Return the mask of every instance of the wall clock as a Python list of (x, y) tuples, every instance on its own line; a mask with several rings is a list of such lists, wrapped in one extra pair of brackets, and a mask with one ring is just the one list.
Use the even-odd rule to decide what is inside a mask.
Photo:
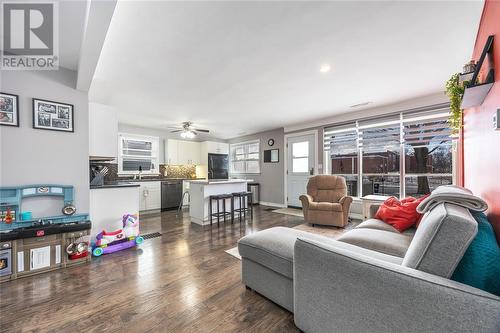
[(273, 140), (272, 138), (268, 140), (268, 144), (269, 146), (273, 146), (275, 142), (274, 139)]

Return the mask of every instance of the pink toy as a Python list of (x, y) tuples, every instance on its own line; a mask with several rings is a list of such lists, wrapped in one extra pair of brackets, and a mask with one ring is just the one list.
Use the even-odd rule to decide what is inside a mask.
[(104, 230), (96, 236), (96, 242), (92, 252), (94, 256), (98, 256), (115, 252), (141, 244), (144, 240), (139, 234), (139, 221), (137, 215), (128, 214), (124, 215), (122, 220), (123, 224), (123, 228), (112, 232), (107, 232)]

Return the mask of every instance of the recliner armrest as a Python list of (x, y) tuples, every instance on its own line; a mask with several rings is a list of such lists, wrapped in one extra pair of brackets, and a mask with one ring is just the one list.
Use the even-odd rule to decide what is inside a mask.
[(312, 203), (313, 201), (313, 197), (310, 195), (306, 194), (299, 196), (299, 199), (302, 203), (303, 208), (308, 208), (311, 202)]
[(337, 245), (335, 241), (327, 244), (300, 238), (295, 242), (294, 255), (294, 316), (296, 325), (302, 330), (309, 333), (334, 331), (345, 332), (451, 332), (460, 331), (491, 332), (500, 330), (500, 297), (454, 281), (405, 267), (360, 253)]

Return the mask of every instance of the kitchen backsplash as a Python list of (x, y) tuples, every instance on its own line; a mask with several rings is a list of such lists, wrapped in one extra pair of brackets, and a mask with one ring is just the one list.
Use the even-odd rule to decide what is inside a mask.
[(94, 176), (93, 175), (92, 169), (97, 167), (100, 171), (102, 168), (107, 167), (107, 172), (105, 176), (104, 177), (104, 182), (112, 182), (117, 180), (118, 178), (118, 164), (116, 163), (97, 161), (90, 161), (89, 166), (90, 180), (92, 180)]
[[(196, 166), (192, 165), (168, 165), (160, 164), (159, 167), (160, 175), (155, 177), (160, 179), (171, 178), (196, 178)], [(104, 182), (106, 183), (113, 182), (119, 180), (129, 179), (133, 178), (133, 175), (127, 176), (118, 176), (118, 164), (112, 162), (94, 161), (90, 161), (89, 166), (90, 179), (93, 180), (93, 175), (92, 168), (101, 170), (105, 167), (108, 169), (104, 177)], [(143, 175), (143, 178), (156, 178), (153, 176), (147, 175)]]
[(160, 174), (166, 178), (196, 178), (196, 166), (194, 165), (160, 165)]

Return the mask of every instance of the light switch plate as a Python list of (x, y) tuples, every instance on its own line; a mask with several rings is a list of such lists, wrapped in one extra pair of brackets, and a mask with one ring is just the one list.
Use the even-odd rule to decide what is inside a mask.
[(494, 115), (493, 120), (493, 125), (495, 130), (500, 130), (500, 109), (497, 109)]

